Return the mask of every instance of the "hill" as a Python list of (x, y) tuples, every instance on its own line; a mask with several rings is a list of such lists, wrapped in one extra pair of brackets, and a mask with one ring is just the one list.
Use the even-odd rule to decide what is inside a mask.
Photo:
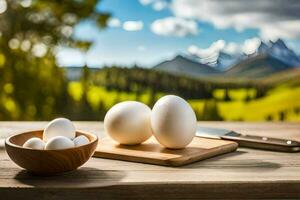
[(254, 56), (242, 61), (237, 64), (233, 66), (225, 72), (225, 76), (230, 77), (238, 77), (255, 78), (259, 78), (266, 77), (275, 73), (285, 70), (293, 68), (289, 65), (267, 54), (260, 54), (255, 56)]
[(203, 77), (215, 75), (219, 73), (219, 71), (208, 65), (202, 64), (192, 60), (180, 55), (179, 55), (172, 59), (173, 60), (168, 60), (161, 63), (153, 67), (154, 70), (163, 71), (174, 74), (191, 76), (192, 77)]
[(271, 85), (275, 85), (284, 84), (290, 86), (300, 86), (300, 68), (293, 68), (288, 70), (287, 70), (276, 73), (272, 75), (261, 80), (262, 82), (263, 83)]

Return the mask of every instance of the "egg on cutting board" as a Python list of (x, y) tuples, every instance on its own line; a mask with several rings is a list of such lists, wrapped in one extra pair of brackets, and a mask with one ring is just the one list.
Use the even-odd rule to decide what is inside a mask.
[(73, 143), (74, 141), (74, 146), (76, 147), (84, 145), (89, 143), (90, 142), (88, 138), (83, 135), (81, 135), (79, 136), (75, 138), (74, 137)]
[(180, 97), (173, 95), (168, 95), (159, 99), (155, 104), (152, 110), (151, 117), (151, 125), (153, 134), (160, 144), (164, 146), (171, 149), (180, 149), (186, 147), (193, 139), (195, 135), (197, 122), (196, 116), (193, 110), (189, 104), (185, 100)]
[(106, 132), (110, 137), (116, 141), (121, 144), (130, 145), (134, 145), (139, 144), (147, 140), (152, 134), (151, 126), (150, 125), (150, 121), (151, 109), (146, 105), (142, 103), (134, 101), (126, 101), (117, 104), (112, 107), (107, 113), (104, 119), (104, 128)]
[(46, 142), (50, 139), (56, 136), (64, 136), (72, 140), (73, 139), (74, 139), (76, 134), (76, 130), (74, 125), (69, 119), (63, 118), (57, 118), (48, 123), (48, 124), (44, 130), (43, 135), (43, 140)]
[(53, 150), (66, 149), (74, 147), (74, 142), (67, 137), (63, 136), (55, 136), (48, 140), (45, 146), (45, 150)]
[(28, 139), (23, 145), (23, 147), (34, 149), (43, 150), (45, 145), (44, 141), (39, 138), (35, 137)]

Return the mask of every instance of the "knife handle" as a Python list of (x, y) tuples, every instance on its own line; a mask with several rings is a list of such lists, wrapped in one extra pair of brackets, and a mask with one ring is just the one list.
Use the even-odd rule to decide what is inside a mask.
[(286, 152), (299, 152), (300, 150), (300, 143), (296, 141), (292, 140), (279, 139), (277, 138), (264, 137), (249, 135), (245, 135), (233, 132), (232, 132), (220, 137), (222, 138), (222, 139), (234, 141), (238, 143), (240, 147), (247, 147), (261, 149), (277, 151)]

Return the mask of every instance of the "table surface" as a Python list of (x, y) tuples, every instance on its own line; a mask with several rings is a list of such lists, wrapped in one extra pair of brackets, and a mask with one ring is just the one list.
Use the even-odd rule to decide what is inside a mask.
[[(2, 148), (0, 152), (0, 194), (8, 199), (63, 199), (109, 199), (115, 198), (124, 199), (223, 199), (270, 199), (279, 198), (284, 199), (291, 198), (300, 199), (300, 153), (282, 153), (243, 148), (239, 148), (236, 152), (223, 155), (181, 167), (168, 167), (97, 158), (92, 158), (78, 170), (60, 175), (49, 177), (40, 177), (32, 176), (12, 162)], [(300, 123), (254, 123), (232, 122), (199, 122), (201, 126), (225, 128), (247, 134), (262, 135), (296, 140), (300, 141)], [(8, 135), (20, 131), (44, 128), (46, 122), (0, 122), (0, 135)], [(105, 136), (102, 122), (75, 122), (77, 129), (88, 131), (97, 134), (100, 139)]]

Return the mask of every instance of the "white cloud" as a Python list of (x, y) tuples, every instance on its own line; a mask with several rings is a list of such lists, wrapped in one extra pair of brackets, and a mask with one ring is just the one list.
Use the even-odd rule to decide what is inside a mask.
[(159, 11), (163, 10), (164, 9), (168, 6), (167, 2), (163, 1), (155, 1), (152, 6), (154, 10)]
[(218, 55), (220, 51), (233, 55), (236, 54), (243, 54), (241, 53), (250, 54), (255, 53), (261, 42), (262, 41), (258, 38), (256, 37), (248, 39), (243, 42), (245, 43), (240, 44), (233, 42), (226, 43), (224, 40), (218, 40), (214, 42), (207, 48), (202, 48), (195, 46), (197, 45), (192, 45), (188, 47), (187, 51), (189, 54), (198, 56), (198, 57), (207, 59), (210, 58), (214, 58)]
[(160, 11), (168, 7), (168, 4), (166, 0), (139, 0), (140, 3), (144, 6), (152, 5), (152, 8), (157, 11)]
[(142, 29), (143, 27), (143, 22), (141, 21), (127, 21), (123, 23), (123, 29), (127, 31), (138, 31)]
[(108, 22), (107, 23), (108, 26), (111, 27), (120, 27), (121, 25), (121, 21), (117, 18), (109, 18)]
[(146, 5), (148, 5), (152, 3), (154, 1), (152, 0), (139, 0), (140, 3), (145, 6)]
[(261, 37), (264, 39), (269, 39), (274, 41), (275, 40), (279, 38), (293, 39), (300, 38), (300, 17), (299, 20), (290, 21), (286, 22), (277, 22), (273, 24), (266, 24), (261, 31)]
[(192, 20), (188, 20), (180, 18), (172, 17), (166, 17), (168, 18), (161, 19), (154, 21), (151, 25), (151, 30), (156, 34), (166, 36), (170, 36), (183, 37), (189, 35), (194, 35), (198, 34), (198, 27), (196, 22)]
[(124, 30), (129, 31), (138, 31), (142, 29), (143, 27), (143, 22), (141, 21), (125, 21), (122, 26), (122, 22), (117, 18), (110, 18), (108, 21), (107, 25), (110, 27), (117, 28), (117, 27), (121, 27), (121, 25), (123, 28)]
[(245, 41), (241, 48), (244, 53), (246, 54), (250, 54), (255, 53), (255, 52), (261, 43), (261, 40), (258, 38), (255, 37), (250, 39), (245, 40)]
[(239, 45), (237, 43), (233, 42), (229, 42), (228, 45), (227, 43), (223, 50), (224, 52), (232, 55), (235, 54), (237, 54), (241, 53), (240, 49), (241, 50)]
[(224, 40), (217, 40), (217, 41), (212, 43), (208, 48), (200, 48), (194, 45), (189, 46), (187, 50), (190, 54), (195, 55), (202, 58), (213, 57), (217, 55), (223, 48), (224, 50), (225, 44), (226, 44)]
[(300, 22), (300, 1), (294, 0), (285, 1), (281, 0), (263, 0), (265, 1), (257, 0), (248, 1), (234, 0), (226, 0), (228, 1), (220, 0), (173, 0), (171, 6), (170, 6), (175, 16), (179, 17), (195, 19), (212, 23), (217, 28), (222, 29), (232, 27), (239, 31), (241, 31), (247, 28), (257, 28), (260, 32), (260, 36), (264, 39), (275, 39), (281, 37), (281, 38), (290, 39), (300, 38), (300, 28), (299, 30)]

